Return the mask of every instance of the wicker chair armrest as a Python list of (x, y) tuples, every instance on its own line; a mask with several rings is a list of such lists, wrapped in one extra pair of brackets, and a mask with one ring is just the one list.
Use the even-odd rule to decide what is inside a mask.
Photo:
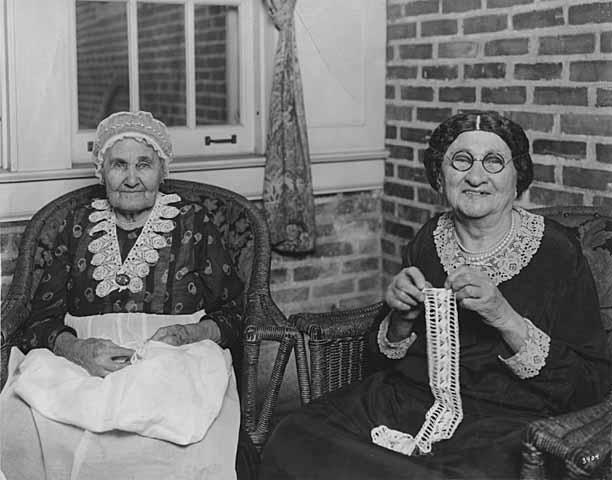
[(367, 334), (376, 318), (383, 314), (388, 308), (384, 302), (380, 302), (368, 306), (349, 310), (320, 313), (300, 313), (290, 316), (289, 323), (296, 326), (299, 331), (307, 334), (312, 338), (317, 340), (358, 336)]
[[(295, 353), (296, 365), (301, 399), (303, 404), (308, 403), (310, 399), (309, 381), (304, 341), (303, 336), (293, 327), (283, 327), (266, 325), (262, 326), (251, 324), (244, 331), (244, 348), (241, 408), (242, 406), (243, 423), (255, 446), (260, 449), (265, 442), (270, 432), (272, 419), (277, 406), (280, 389), (291, 353)], [(278, 350), (259, 410), (257, 403), (257, 391), (260, 347), (262, 341), (273, 341), (278, 342)]]
[(3, 302), (0, 316), (1, 320), (0, 367), (0, 390), (4, 387), (8, 373), (8, 360), (11, 347), (16, 345), (20, 342), (16, 337), (22, 324), (25, 322), (29, 315), (29, 309), (22, 297), (9, 297)]
[(287, 319), (268, 293), (251, 293), (246, 300), (245, 317), (245, 328), (250, 326), (263, 327), (290, 327)]
[(0, 317), (2, 320), (0, 325), (1, 333), (2, 345), (9, 344), (12, 336), (18, 331), (21, 326), (27, 319), (30, 313), (29, 309), (24, 299), (20, 297), (9, 297), (2, 303), (2, 307)]
[(578, 411), (535, 421), (529, 424), (526, 431), (526, 443), (534, 446), (537, 450), (548, 453), (563, 460), (567, 468), (580, 475), (590, 475), (603, 465), (609, 457), (612, 449), (612, 391), (603, 402)]

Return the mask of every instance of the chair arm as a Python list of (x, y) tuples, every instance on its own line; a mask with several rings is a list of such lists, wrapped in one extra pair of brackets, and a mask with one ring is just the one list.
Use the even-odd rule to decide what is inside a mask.
[(246, 311), (245, 326), (253, 325), (259, 327), (290, 327), (287, 319), (273, 300), (268, 292), (253, 292), (246, 298)]
[(534, 421), (528, 425), (525, 436), (527, 445), (531, 445), (541, 452), (549, 453), (564, 461), (566, 468), (576, 475), (590, 476), (603, 466), (609, 457), (612, 449), (612, 391), (603, 402), (578, 411)]
[[(285, 371), (292, 352), (295, 352), (296, 369), (302, 404), (309, 403), (310, 394), (306, 351), (303, 336), (291, 325), (267, 292), (258, 292), (248, 296), (243, 341), (244, 348), (242, 361), (241, 400), (243, 423), (254, 444), (259, 448), (264, 444), (270, 432), (272, 418), (278, 402), (278, 398)], [(257, 395), (259, 360), (262, 340), (278, 342), (278, 348), (266, 389), (258, 412)]]
[(19, 297), (9, 297), (2, 304), (0, 316), (1, 320), (0, 367), (0, 390), (3, 388), (8, 376), (8, 359), (11, 347), (19, 345), (19, 339), (15, 338), (21, 327), (28, 317), (30, 312), (23, 296)]
[(2, 306), (0, 316), (2, 320), (0, 324), (2, 344), (9, 343), (12, 336), (18, 331), (22, 324), (26, 321), (30, 314), (30, 311), (26, 301), (22, 296), (18, 296), (12, 297), (10, 296), (2, 302)]
[(289, 316), (289, 323), (296, 326), (299, 331), (307, 334), (314, 340), (321, 340), (366, 335), (370, 329), (375, 319), (384, 313), (388, 307), (387, 307), (384, 301), (364, 307), (347, 310), (322, 313), (300, 313)]
[(289, 323), (295, 325), (299, 332), (308, 335), (309, 339), (308, 343), (310, 356), (310, 398), (314, 400), (327, 393), (359, 380), (372, 371), (372, 365), (368, 357), (368, 335), (376, 319), (385, 314), (388, 308), (383, 302), (364, 307), (348, 310), (323, 313), (301, 313), (293, 315), (289, 318)]

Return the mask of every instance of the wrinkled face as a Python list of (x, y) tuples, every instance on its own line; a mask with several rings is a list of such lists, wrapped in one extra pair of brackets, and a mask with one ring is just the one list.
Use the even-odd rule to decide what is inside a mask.
[(153, 207), (160, 184), (163, 178), (162, 161), (150, 145), (129, 138), (117, 141), (106, 153), (102, 170), (102, 174), (106, 188), (107, 196), (111, 205), (120, 212), (127, 213), (138, 213)]
[[(510, 211), (516, 197), (517, 179), (517, 172), (513, 162), (510, 148), (500, 137), (493, 133), (479, 130), (465, 132), (459, 135), (449, 147), (444, 157), (441, 170), (445, 195), (451, 207), (457, 214), (469, 218), (482, 218), (491, 215), (499, 215)], [(497, 173), (490, 173), (485, 170), (481, 161), (486, 155), (497, 154), (506, 162), (504, 169)], [(470, 154), (475, 160), (470, 169), (466, 171), (459, 171), (451, 166), (451, 159), (458, 154)]]

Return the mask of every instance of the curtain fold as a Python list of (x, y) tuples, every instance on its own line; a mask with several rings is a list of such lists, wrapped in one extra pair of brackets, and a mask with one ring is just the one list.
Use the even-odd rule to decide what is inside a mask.
[(272, 247), (279, 252), (292, 253), (303, 253), (314, 250), (315, 244), (315, 219), (314, 202), (307, 131), (301, 77), (297, 54), (294, 19), (294, 13), (297, 0), (264, 0), (271, 18), (279, 32), (273, 76), (266, 150), (266, 159), (263, 194), (264, 207), (271, 233)]

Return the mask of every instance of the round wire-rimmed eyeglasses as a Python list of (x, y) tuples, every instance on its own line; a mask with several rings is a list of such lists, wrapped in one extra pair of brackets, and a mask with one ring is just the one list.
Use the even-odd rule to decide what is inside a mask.
[(480, 161), (482, 164), (485, 171), (492, 174), (500, 173), (512, 159), (506, 161), (500, 154), (491, 152), (486, 154), (482, 159), (475, 159), (469, 152), (463, 151), (454, 153), (450, 160), (450, 163), (453, 168), (458, 171), (463, 172), (470, 170), (476, 161)]

